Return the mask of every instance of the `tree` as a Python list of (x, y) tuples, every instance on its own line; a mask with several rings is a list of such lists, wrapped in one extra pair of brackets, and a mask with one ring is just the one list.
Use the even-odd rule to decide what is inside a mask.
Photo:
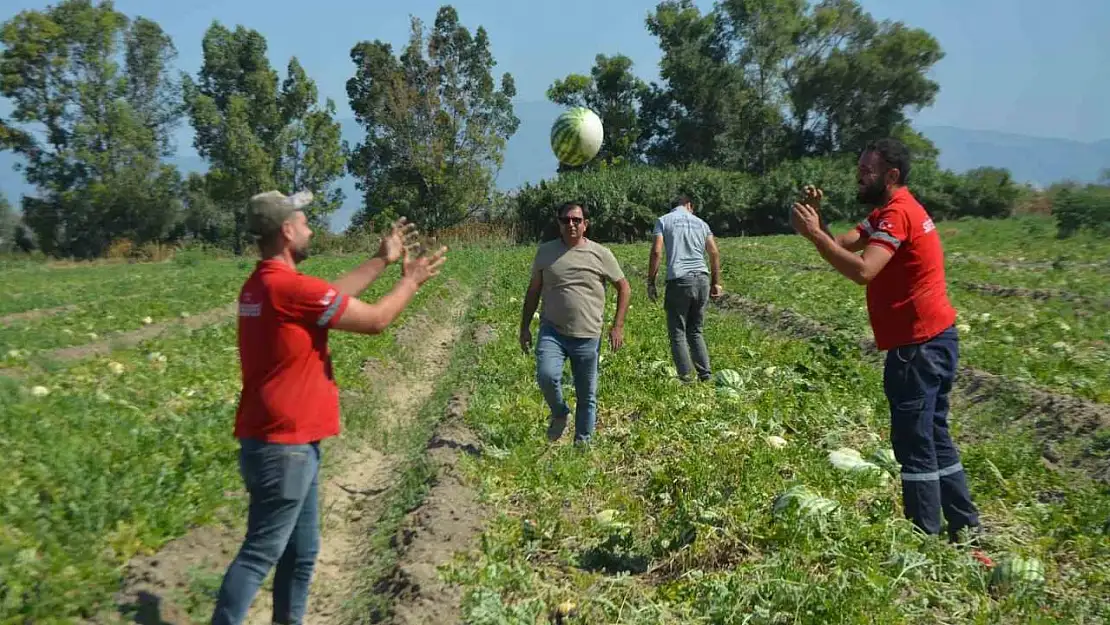
[(610, 57), (598, 53), (590, 76), (572, 74), (553, 83), (547, 91), (547, 98), (557, 104), (569, 107), (588, 107), (599, 115), (604, 129), (604, 141), (594, 163), (601, 161), (609, 165), (634, 162), (640, 160), (641, 134), (639, 110), (648, 94), (648, 86), (632, 73), (632, 60), (622, 55)]
[(486, 30), (480, 26), (473, 35), (460, 22), (456, 10), (448, 4), (439, 9), (433, 26), (427, 34), (421, 20), (412, 17), (409, 43), (397, 58), (390, 45), (379, 40), (358, 43), (350, 52), (357, 71), (347, 84), (350, 105), (359, 124), (366, 130), (366, 139), (353, 150), (348, 166), (366, 200), (355, 222), (370, 223), (369, 215), (382, 211), (393, 211), (419, 223), (423, 231), (434, 232), (464, 220), (490, 203), (494, 177), (501, 165), (506, 142), (519, 125), (511, 103), (516, 88), (511, 75), (505, 72), (497, 89), (491, 72), (495, 64)]
[(652, 83), (642, 109), (642, 123), (649, 161), (658, 164), (683, 164), (697, 162), (716, 164), (719, 142), (726, 129), (725, 118), (726, 103), (738, 87), (734, 69), (729, 66), (714, 12), (703, 16), (692, 0), (666, 0), (658, 5), (655, 12), (646, 19), (647, 28), (659, 41), (663, 54), (660, 64), (660, 74), (665, 84)]
[(724, 0), (703, 16), (690, 0), (669, 0), (660, 4), (646, 22), (662, 48), (661, 75), (666, 84), (653, 86), (653, 102), (643, 108), (656, 163), (700, 162), (763, 174), (786, 158), (858, 152), (870, 139), (900, 133), (907, 124), (906, 111), (931, 104), (937, 92), (938, 84), (928, 79), (927, 72), (943, 55), (937, 42), (929, 33), (894, 22), (877, 23), (855, 0), (822, 0), (814, 5), (805, 0)]
[[(196, 134), (193, 146), (211, 165), (204, 184), (216, 205), (232, 216), (232, 247), (240, 253), (245, 239), (245, 207), (251, 195), (274, 188), (286, 193), (309, 189), (317, 198), (305, 211), (314, 226), (325, 226), (328, 215), (342, 203), (342, 191), (332, 185), (342, 176), (344, 157), (334, 105), (329, 99), (320, 108), (315, 83), (306, 75), (296, 58), (290, 60), (285, 81), (279, 86), (278, 75), (268, 62), (266, 39), (256, 31), (239, 26), (233, 31), (214, 21), (202, 40), (204, 61), (195, 80), (188, 76), (183, 77), (186, 108)], [(194, 191), (200, 183), (190, 182)]]
[[(11, 149), (26, 158), (25, 179), (37, 188), (38, 195), (23, 198), (23, 217), (46, 253), (89, 257), (99, 255), (113, 239), (125, 237), (141, 243), (166, 237), (176, 218), (180, 178), (175, 169), (162, 163), (160, 157), (171, 149), (170, 132), (180, 116), (169, 68), (176, 53), (172, 42), (156, 23), (142, 18), (132, 21), (106, 1), (94, 6), (90, 0), (67, 0), (40, 11), (25, 10), (4, 24), (0, 32), (0, 93), (13, 101), (11, 121), (0, 126), (0, 148)], [(30, 132), (40, 126), (45, 132)]]
[(0, 191), (0, 252), (11, 252), (15, 247), (15, 236), (19, 223), (19, 219), (12, 207), (6, 195)]

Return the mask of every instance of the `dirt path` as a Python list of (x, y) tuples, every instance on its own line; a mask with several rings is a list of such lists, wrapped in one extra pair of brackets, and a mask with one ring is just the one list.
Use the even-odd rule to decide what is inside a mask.
[(461, 473), (457, 465), (463, 454), (479, 455), (481, 451), (480, 441), (463, 423), (468, 395), (458, 394), (451, 399), (444, 419), (427, 446), (428, 458), (435, 472), (435, 481), (420, 507), (409, 514), (400, 530), (401, 556), (386, 586), (394, 598), (392, 622), (398, 625), (445, 625), (461, 622), (462, 588), (440, 581), (438, 567), (451, 561), (457, 552), (466, 550), (484, 525), (486, 518), (477, 501), (477, 492)]
[(0, 326), (6, 326), (19, 322), (44, 318), (75, 310), (79, 307), (74, 304), (47, 308), (41, 308), (18, 312), (0, 315)]

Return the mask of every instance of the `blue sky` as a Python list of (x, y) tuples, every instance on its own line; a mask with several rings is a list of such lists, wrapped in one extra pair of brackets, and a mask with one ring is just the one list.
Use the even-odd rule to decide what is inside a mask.
[[(928, 0), (863, 0), (864, 7), (878, 18), (898, 20), (926, 29), (939, 39), (946, 56), (933, 71), (942, 88), (935, 105), (917, 115), (917, 123), (1085, 140), (1110, 138), (1110, 116), (1105, 102), (1110, 102), (1110, 81), (1105, 80), (1110, 62), (1106, 34), (1110, 27), (1110, 0)], [(290, 56), (296, 55), (325, 95), (335, 100), (341, 116), (349, 116), (344, 83), (354, 70), (347, 53), (355, 42), (380, 38), (401, 46), (407, 37), (409, 14), (431, 23), (440, 2), (429, 0), (383, 2), (378, 0), (116, 0), (118, 10), (155, 19), (172, 35), (179, 51), (178, 66), (194, 74), (200, 63), (202, 34), (214, 19), (231, 26), (241, 24), (261, 31), (268, 39), (272, 63), (282, 71)], [(454, 3), (467, 27), (485, 26), (490, 34), (499, 70), (512, 72), (518, 84), (518, 101), (543, 100), (546, 86), (569, 72), (587, 72), (596, 53), (623, 53), (635, 60), (639, 75), (654, 80), (660, 53), (643, 22), (656, 0), (567, 0), (535, 4), (509, 0), (460, 0)], [(47, 0), (4, 0), (0, 20), (20, 10), (48, 6)], [(698, 3), (707, 10), (711, 2)]]

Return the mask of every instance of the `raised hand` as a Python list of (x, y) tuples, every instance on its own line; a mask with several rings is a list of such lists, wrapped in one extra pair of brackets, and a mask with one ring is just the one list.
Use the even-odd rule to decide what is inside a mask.
[(402, 258), (405, 250), (410, 249), (416, 244), (418, 233), (415, 224), (409, 223), (405, 217), (401, 217), (393, 223), (389, 232), (382, 237), (378, 252), (378, 256), (382, 258), (389, 264), (396, 262)]
[(415, 256), (411, 255), (408, 247), (403, 248), (402, 256), (403, 260), (402, 267), (402, 275), (413, 278), (420, 286), (439, 273), (441, 267), (446, 261), (447, 246), (442, 246), (434, 254), (428, 255), (423, 254)]

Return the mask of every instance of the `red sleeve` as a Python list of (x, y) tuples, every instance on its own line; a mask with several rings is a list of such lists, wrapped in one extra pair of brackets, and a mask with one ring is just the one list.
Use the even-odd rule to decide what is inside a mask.
[(870, 228), (868, 235), (868, 245), (877, 245), (885, 248), (892, 253), (896, 252), (909, 236), (908, 219), (905, 211), (895, 206), (889, 206), (876, 211), (866, 220)]
[(349, 303), (349, 297), (327, 282), (318, 278), (302, 274), (298, 274), (286, 282), (280, 292), (280, 309), (295, 321), (308, 325), (323, 327), (332, 327), (341, 316)]

